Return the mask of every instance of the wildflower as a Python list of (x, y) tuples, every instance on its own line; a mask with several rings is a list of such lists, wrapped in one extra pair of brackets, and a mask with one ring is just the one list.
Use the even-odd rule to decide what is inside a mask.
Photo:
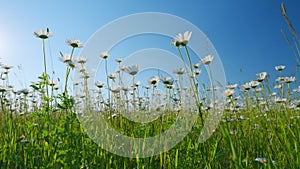
[(76, 86), (80, 84), (79, 83), (78, 81), (74, 81), (73, 84), (74, 85)]
[(281, 82), (279, 83), (285, 82), (285, 77), (278, 77), (276, 80), (276, 82)]
[(131, 75), (133, 76), (137, 74), (140, 68), (139, 65), (135, 64), (135, 65), (126, 66), (125, 71), (126, 72)]
[(59, 58), (63, 63), (67, 63), (72, 62), (72, 56), (69, 54), (64, 54), (66, 55), (61, 55), (61, 57)]
[(104, 59), (107, 59), (110, 55), (108, 52), (104, 52), (100, 54), (100, 57)]
[(5, 87), (1, 86), (0, 87), (0, 92), (5, 92), (7, 89)]
[(226, 97), (232, 97), (234, 93), (234, 90), (230, 89), (226, 90), (225, 93)]
[(257, 88), (253, 91), (257, 92), (261, 92), (262, 90), (262, 88)]
[[(269, 161), (267, 158), (264, 157), (260, 158), (261, 157), (255, 159), (255, 161), (257, 161), (265, 165), (266, 167)], [(275, 161), (272, 161), (273, 164), (275, 164)]]
[(174, 69), (173, 72), (174, 73), (178, 75), (183, 75), (185, 71), (185, 69), (183, 68), (177, 68), (179, 69)]
[(228, 85), (227, 88), (232, 90), (236, 88), (237, 86), (237, 84), (232, 84), (234, 85)]
[(114, 60), (118, 63), (124, 62), (123, 61), (123, 59), (122, 58), (118, 58)]
[(145, 89), (150, 89), (150, 86), (144, 86)]
[(12, 68), (12, 66), (4, 65), (2, 65), (2, 68), (6, 70), (8, 70)]
[(84, 72), (80, 77), (84, 79), (86, 79), (90, 78), (90, 75), (88, 73)]
[(194, 70), (193, 75), (196, 76), (200, 75), (202, 73), (201, 70)]
[(119, 67), (120, 72), (121, 71), (125, 71), (126, 67), (127, 66), (122, 65), (120, 66)]
[(213, 60), (213, 56), (209, 55), (205, 56), (203, 59), (202, 58), (200, 62), (203, 64), (207, 65), (211, 63)]
[(67, 66), (71, 67), (69, 68), (74, 68), (75, 66), (75, 64), (72, 60), (67, 62)]
[(50, 80), (49, 82), (48, 80), (48, 84), (51, 86), (54, 86), (55, 85), (55, 81), (54, 80)]
[[(118, 116), (115, 112), (114, 114), (113, 114), (109, 117), (108, 118), (108, 119), (112, 119)], [(115, 136), (118, 137), (118, 135)]]
[(283, 103), (287, 101), (287, 100), (288, 99), (284, 98), (275, 97), (275, 100), (273, 100), (277, 103)]
[(163, 83), (166, 85), (172, 85), (174, 81), (173, 78), (169, 77), (164, 77), (166, 78), (162, 78)]
[(99, 88), (103, 88), (105, 85), (106, 84), (100, 81), (99, 80), (96, 84), (97, 87)]
[(109, 79), (115, 80), (117, 76), (115, 73), (112, 73), (107, 76)]
[(175, 86), (172, 84), (167, 84), (166, 87), (167, 89), (171, 89)]
[(23, 89), (19, 90), (19, 93), (21, 93), (25, 95), (27, 95), (29, 92), (29, 90), (25, 88), (26, 89)]
[(20, 140), (24, 140), (26, 138), (24, 137), (26, 136), (22, 135), (16, 140), (17, 143), (22, 141)]
[(278, 84), (280, 85), (276, 85), (275, 84), (274, 89), (281, 89), (282, 88), (282, 84)]
[(119, 93), (122, 88), (120, 87), (122, 86), (117, 85), (116, 86), (112, 86), (110, 87), (110, 91), (114, 93)]
[(198, 64), (194, 64), (193, 66), (196, 70), (197, 69), (200, 67), (200, 63), (196, 63)]
[(80, 67), (78, 71), (82, 73), (84, 73), (86, 71), (86, 67), (84, 66), (82, 67)]
[(278, 65), (280, 66), (275, 66), (275, 68), (277, 71), (281, 71), (285, 69), (286, 66), (282, 65)]
[(248, 84), (252, 87), (250, 88), (255, 88), (260, 84), (256, 81), (252, 81)]
[(131, 89), (127, 86), (122, 86), (122, 90), (125, 92), (127, 92)]
[(186, 31), (183, 35), (180, 33), (176, 35), (173, 42), (171, 43), (175, 46), (178, 47), (182, 46), (186, 46), (188, 43), (191, 37), (192, 33), (193, 32)]
[(243, 91), (248, 91), (251, 87), (250, 83), (245, 83), (243, 86)]
[(151, 78), (150, 78), (148, 82), (148, 83), (152, 85), (156, 85), (159, 81), (160, 80), (159, 77), (155, 76)]
[(284, 83), (285, 82), (286, 83), (290, 83), (295, 81), (297, 79), (294, 77), (285, 77)]
[(235, 135), (239, 132), (236, 130), (232, 130), (232, 129), (228, 132), (232, 135)]
[(32, 101), (32, 103), (37, 103), (38, 101), (35, 97)]
[(300, 86), (297, 87), (299, 88), (293, 89), (293, 92), (300, 93)]
[(87, 60), (85, 57), (78, 57), (77, 59), (77, 63), (81, 64), (85, 64)]
[(82, 42), (79, 40), (75, 39), (73, 40), (66, 40), (66, 43), (70, 46), (74, 48), (79, 48), (83, 47)]
[[(4, 69), (3, 72), (3, 74), (8, 74), (9, 72), (9, 70), (8, 69)], [(5, 78), (2, 79), (5, 80)]]
[(261, 82), (266, 78), (267, 74), (266, 72), (262, 72), (258, 74), (257, 73), (258, 78), (257, 81), (260, 82)]
[(139, 87), (141, 84), (141, 82), (139, 81), (134, 84), (135, 87)]
[(51, 33), (47, 27), (47, 30), (46, 31), (42, 29), (38, 30), (40, 31), (36, 31), (35, 30), (34, 35), (37, 35), (35, 36), (41, 39), (48, 39), (51, 35), (52, 37), (52, 31)]

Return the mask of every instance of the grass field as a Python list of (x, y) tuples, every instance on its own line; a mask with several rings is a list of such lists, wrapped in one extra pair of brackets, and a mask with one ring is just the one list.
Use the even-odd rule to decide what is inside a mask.
[[(64, 81), (55, 82), (49, 73), (47, 67), (47, 60), (45, 44), (52, 34), (48, 28), (34, 33), (37, 38), (41, 40), (44, 63), (44, 72), (28, 88), (17, 90), (9, 82), (10, 66), (2, 64), (2, 68), (0, 92), (1, 109), (0, 114), (0, 168), (99, 168), (103, 169), (120, 168), (170, 169), (193, 168), (204, 168), (208, 169), (225, 168), (248, 168), (252, 169), (261, 168), (296, 169), (300, 167), (300, 153), (299, 149), (300, 137), (300, 87), (297, 83), (296, 76), (283, 76), (285, 65), (276, 66), (278, 77), (272, 77), (266, 72), (259, 73), (255, 79), (243, 84), (233, 84), (226, 86), (218, 86), (211, 72), (210, 65), (214, 60), (214, 56), (208, 55), (196, 63), (192, 63), (188, 45), (192, 32), (177, 35), (172, 43), (185, 67), (181, 68), (173, 67), (176, 78), (155, 76), (149, 77), (148, 82), (140, 83), (136, 77), (140, 70), (138, 65), (121, 65), (122, 59), (115, 60), (119, 65), (119, 71), (109, 74), (108, 70), (110, 54), (104, 51), (100, 56), (104, 61), (106, 82), (97, 82), (91, 90), (88, 79), (92, 76), (86, 72), (85, 64), (87, 60), (83, 57), (74, 58), (74, 51), (83, 46), (79, 40), (66, 40), (71, 50), (70, 54), (61, 54), (60, 60), (66, 65), (66, 75)], [(120, 134), (134, 138), (145, 138), (157, 136), (168, 130), (175, 124), (178, 119), (181, 123), (172, 132), (189, 130), (188, 124), (195, 120), (194, 124), (186, 136), (172, 148), (144, 158), (138, 155), (127, 157), (120, 156), (110, 152), (97, 143), (86, 131), (91, 130), (95, 132), (94, 137), (104, 138), (108, 141), (113, 140), (108, 148), (129, 150), (114, 143), (116, 135), (102, 134), (110, 128), (116, 129)], [(221, 119), (211, 136), (201, 144), (198, 139), (204, 124), (209, 121), (210, 115), (216, 112), (221, 115)], [(80, 82), (74, 82), (74, 96), (68, 91), (70, 84), (70, 76), (74, 69), (80, 73)], [(211, 81), (211, 88), (200, 85), (201, 73), (201, 67), (206, 69)], [(298, 51), (299, 41), (294, 29), (290, 29), (292, 40), (289, 44), (294, 52)], [(123, 115), (143, 116), (151, 119), (146, 122), (139, 123), (129, 119)], [(128, 74), (132, 79), (130, 84), (122, 84), (122, 73)], [(282, 13), (290, 28), (291, 24), (286, 16), (284, 5), (282, 3)], [(136, 148), (134, 144), (129, 148), (130, 154)], [(299, 66), (299, 58), (300, 54), (296, 52), (296, 60)], [(95, 124), (101, 124), (103, 128), (99, 130)], [(221, 95), (216, 95), (222, 88)], [(187, 118), (191, 113), (193, 118)], [(269, 82), (273, 78), (275, 82)]]

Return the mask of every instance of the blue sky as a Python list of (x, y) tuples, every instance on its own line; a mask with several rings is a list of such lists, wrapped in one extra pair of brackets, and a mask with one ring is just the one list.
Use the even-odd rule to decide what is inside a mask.
[[(51, 71), (51, 54), (56, 75), (62, 79), (64, 76), (64, 66), (58, 59), (60, 50), (64, 53), (70, 53), (70, 48), (65, 44), (65, 40), (74, 38), (79, 39), (84, 43), (88, 40), (91, 35), (104, 25), (120, 17), (135, 13), (148, 12), (160, 12), (167, 13), (181, 17), (196, 25), (199, 29), (208, 34), (208, 36), (218, 52), (223, 64), (225, 70), (227, 81), (234, 83), (242, 83), (256, 78), (255, 74), (264, 71), (269, 72), (273, 77), (277, 76), (274, 66), (282, 64), (287, 66), (284, 75), (292, 75), (295, 71), (295, 58), (280, 31), (283, 28), (288, 34), (288, 28), (280, 12), (280, 5), (281, 1), (266, 1), (250, 0), (246, 1), (234, 0), (219, 1), (213, 0), (195, 0), (185, 1), (173, 0), (155, 1), (137, 0), (119, 1), (115, 0), (107, 1), (60, 1), (56, 0), (40, 2), (31, 0), (25, 1), (6, 1), (0, 0), (0, 58), (2, 63), (14, 66), (13, 72), (9, 78), (19, 80), (13, 85), (21, 87), (25, 85), (29, 85), (31, 81), (37, 80), (37, 76), (41, 74), (43, 70), (43, 62), (41, 45), (41, 41), (33, 36), (33, 32), (40, 29), (49, 27), (53, 34), (50, 40), (50, 46), (47, 44), (48, 67)], [(298, 0), (284, 1), (288, 12), (287, 13), (297, 31), (300, 29), (300, 15), (299, 11), (300, 3)], [(22, 71), (17, 71), (17, 65), (22, 65)], [(75, 55), (79, 54), (81, 50), (76, 50)]]

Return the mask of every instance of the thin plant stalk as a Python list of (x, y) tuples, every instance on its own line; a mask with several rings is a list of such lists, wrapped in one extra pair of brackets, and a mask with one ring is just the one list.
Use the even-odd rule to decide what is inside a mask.
[[(68, 82), (70, 71), (70, 67), (67, 66), (66, 71), (66, 76), (64, 90), (65, 96), (68, 96), (68, 91), (67, 90), (68, 86)], [(70, 60), (72, 60), (73, 54), (75, 49), (76, 48), (72, 47), (71, 55), (70, 56)]]

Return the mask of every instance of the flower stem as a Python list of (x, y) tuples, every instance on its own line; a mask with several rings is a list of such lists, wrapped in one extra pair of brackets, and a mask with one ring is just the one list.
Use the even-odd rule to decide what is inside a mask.
[(46, 77), (47, 78), (43, 80), (45, 80), (46, 96), (47, 98), (49, 96), (48, 89), (48, 85), (46, 84), (48, 84), (46, 80), (48, 80), (47, 70), (46, 59), (45, 43), (45, 42), (44, 38), (43, 40), (42, 38), (42, 48), (43, 52), (44, 66), (44, 73)]
[[(70, 67), (67, 66), (66, 72), (66, 76), (64, 90), (65, 96), (69, 95), (68, 94), (67, 88), (68, 86), (68, 80), (70, 72)], [(70, 56), (70, 60), (72, 60), (72, 58), (74, 51), (74, 49), (76, 48), (72, 47), (71, 55)]]

